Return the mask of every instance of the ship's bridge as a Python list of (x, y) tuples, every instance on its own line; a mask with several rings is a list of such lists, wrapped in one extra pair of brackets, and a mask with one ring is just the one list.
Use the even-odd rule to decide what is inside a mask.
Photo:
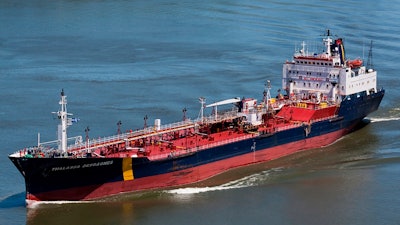
[(296, 99), (308, 99), (312, 96), (316, 97), (319, 101), (326, 100), (324, 101), (330, 100), (335, 101), (340, 99), (336, 97), (334, 89), (341, 80), (340, 73), (342, 67), (323, 66), (305, 65), (293, 63), (286, 63), (283, 67), (283, 76), (282, 87), (284, 90), (288, 90), (289, 94)]

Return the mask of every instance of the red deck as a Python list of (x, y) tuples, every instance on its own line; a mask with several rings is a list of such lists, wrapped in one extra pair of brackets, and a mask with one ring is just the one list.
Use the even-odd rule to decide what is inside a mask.
[(331, 106), (323, 108), (322, 108), (318, 105), (312, 104), (308, 104), (304, 103), (304, 107), (294, 106), (287, 106), (283, 107), (277, 115), (277, 117), (283, 118), (286, 120), (298, 121), (305, 122), (309, 122), (315, 120), (317, 120), (335, 115), (337, 108), (336, 106)]
[(248, 132), (240, 127), (224, 127), (216, 128), (213, 133), (207, 125), (202, 132), (196, 132), (195, 126), (187, 125), (180, 127), (162, 130), (154, 130), (144, 135), (128, 134), (128, 137), (134, 138), (130, 141), (124, 141), (125, 138), (104, 144), (95, 151), (96, 155), (107, 157), (148, 157), (152, 160), (166, 158), (169, 156), (177, 156), (207, 148), (213, 145), (220, 145), (250, 137), (260, 132), (273, 132), (281, 127), (296, 126), (301, 122), (305, 122), (309, 123), (313, 121), (334, 116), (337, 109), (336, 105), (331, 106), (309, 103), (302, 103), (295, 106), (288, 105), (284, 106), (276, 116), (265, 120), (264, 123), (256, 127), (256, 132)]

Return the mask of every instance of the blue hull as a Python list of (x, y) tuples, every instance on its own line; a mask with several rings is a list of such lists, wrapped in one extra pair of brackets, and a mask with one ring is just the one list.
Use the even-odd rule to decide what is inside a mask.
[(137, 178), (157, 175), (174, 171), (178, 169), (184, 169), (201, 165), (241, 155), (282, 145), (328, 134), (339, 130), (346, 129), (345, 133), (351, 132), (355, 126), (361, 122), (368, 114), (377, 110), (384, 95), (384, 89), (380, 92), (366, 96), (350, 96), (343, 101), (339, 110), (338, 119), (334, 120), (327, 120), (316, 122), (312, 124), (310, 133), (306, 135), (306, 126), (282, 131), (266, 137), (258, 137), (237, 142), (200, 151), (193, 155), (182, 158), (134, 165), (135, 176)]

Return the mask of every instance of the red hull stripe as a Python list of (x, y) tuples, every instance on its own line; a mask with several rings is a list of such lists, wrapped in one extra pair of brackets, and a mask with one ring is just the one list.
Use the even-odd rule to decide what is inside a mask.
[[(297, 152), (320, 147), (325, 146), (332, 143), (347, 133), (348, 129), (343, 129), (328, 134), (278, 146), (262, 150), (215, 162), (191, 168), (173, 172), (149, 177), (134, 179), (131, 170), (126, 170), (125, 163), (129, 165), (129, 162), (124, 162), (124, 181), (108, 183), (96, 186), (90, 186), (40, 193), (35, 195), (27, 194), (26, 199), (29, 200), (40, 201), (63, 200), (92, 200), (114, 195), (121, 193), (164, 188), (188, 184), (204, 180), (211, 177), (224, 172), (230, 169), (256, 163), (264, 162), (292, 154)], [(88, 189), (92, 191), (88, 194)], [(85, 193), (84, 196), (79, 193)]]

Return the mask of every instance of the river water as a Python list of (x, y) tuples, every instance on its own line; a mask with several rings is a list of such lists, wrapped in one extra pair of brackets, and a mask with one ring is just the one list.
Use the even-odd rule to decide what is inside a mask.
[[(15, 1), (1, 0), (0, 5), (0, 144), (0, 224), (232, 224), (400, 224), (400, 131), (400, 97), (398, 73), (396, 69), (400, 49), (399, 38), (400, 2), (396, 0), (388, 4), (383, 1), (295, 1), (291, 0), (277, 1), (250, 0), (246, 1), (156, 1)], [(344, 39), (348, 58), (362, 57), (367, 60), (371, 40), (373, 40), (373, 64), (379, 75), (378, 85), (386, 89), (387, 93), (378, 111), (369, 116), (370, 123), (364, 128), (341, 139), (327, 147), (297, 154), (271, 162), (235, 170), (194, 187), (119, 196), (99, 202), (42, 204), (26, 209), (24, 199), (24, 180), (6, 156), (23, 147), (36, 145), (38, 131), (43, 141), (55, 139), (57, 121), (50, 112), (58, 110), (59, 92), (64, 89), (69, 101), (68, 110), (80, 118), (80, 122), (69, 128), (70, 136), (84, 135), (85, 127), (90, 126), (89, 136), (94, 138), (114, 134), (117, 129), (116, 123), (121, 120), (123, 129), (142, 128), (144, 115), (148, 115), (150, 121), (160, 117), (162, 124), (182, 120), (182, 108), (187, 108), (187, 117), (197, 118), (200, 107), (197, 97), (205, 96), (208, 103), (228, 98), (245, 96), (261, 99), (265, 81), (271, 79), (273, 96), (280, 87), (282, 63), (289, 59), (302, 40), (318, 44), (326, 29)]]

